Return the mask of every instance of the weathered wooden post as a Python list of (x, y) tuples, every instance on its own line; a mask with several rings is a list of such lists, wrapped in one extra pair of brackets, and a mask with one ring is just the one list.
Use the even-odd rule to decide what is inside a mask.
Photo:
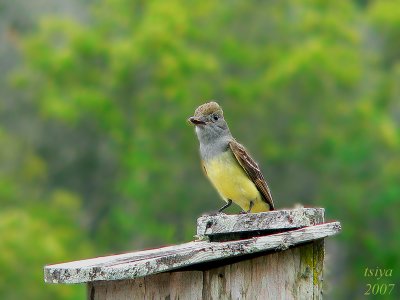
[(339, 222), (324, 223), (324, 208), (301, 208), (292, 210), (281, 210), (254, 214), (201, 216), (197, 222), (197, 241), (155, 249), (45, 266), (44, 275), (46, 283), (88, 283), (88, 299), (318, 299), (322, 298), (322, 287), (324, 252), (324, 238), (337, 233), (341, 230)]

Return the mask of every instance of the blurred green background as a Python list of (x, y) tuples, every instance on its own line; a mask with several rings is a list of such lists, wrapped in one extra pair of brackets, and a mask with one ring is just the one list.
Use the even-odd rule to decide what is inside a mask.
[[(42, 268), (45, 264), (129, 251), (192, 240), (197, 216), (220, 208), (223, 203), (202, 174), (199, 163), (197, 138), (186, 120), (197, 106), (210, 99), (215, 99), (223, 106), (226, 118), (235, 137), (244, 144), (259, 162), (269, 183), (277, 208), (292, 207), (295, 203), (326, 208), (326, 218), (342, 221), (343, 232), (328, 241), (325, 291), (330, 299), (363, 299), (367, 283), (376, 283), (375, 279), (364, 277), (365, 268), (393, 269), (393, 276), (377, 282), (397, 284), (391, 296), (380, 296), (379, 299), (400, 299), (400, 184), (400, 1), (213, 1), (43, 0), (37, 1), (0, 1), (0, 299), (84, 299), (84, 286), (44, 285)], [(240, 208), (234, 207), (228, 212), (237, 213)]]

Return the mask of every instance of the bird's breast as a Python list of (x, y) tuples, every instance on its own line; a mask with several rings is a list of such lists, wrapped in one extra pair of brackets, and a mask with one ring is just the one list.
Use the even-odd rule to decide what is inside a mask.
[(254, 199), (259, 197), (259, 193), (253, 182), (249, 178), (246, 173), (237, 161), (232, 152), (228, 150), (204, 162), (204, 165), (206, 169), (207, 175), (212, 183), (220, 194), (225, 199), (231, 199), (236, 202), (242, 199)]

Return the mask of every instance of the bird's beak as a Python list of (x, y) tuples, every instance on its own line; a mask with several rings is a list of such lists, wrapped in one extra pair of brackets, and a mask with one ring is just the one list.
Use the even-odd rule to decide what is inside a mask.
[(189, 122), (195, 125), (204, 125), (207, 123), (203, 121), (200, 118), (196, 117), (192, 117), (194, 116), (188, 118), (188, 122)]

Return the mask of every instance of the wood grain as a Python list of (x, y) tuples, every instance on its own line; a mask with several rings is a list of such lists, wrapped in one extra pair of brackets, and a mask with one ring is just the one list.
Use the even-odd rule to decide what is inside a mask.
[(206, 215), (197, 219), (197, 236), (207, 236), (245, 232), (263, 231), (270, 230), (285, 230), (305, 227), (322, 223), (320, 220), (323, 219), (324, 213), (324, 208), (298, 208), (300, 209), (286, 210), (277, 210), (268, 212), (231, 215), (223, 214), (223, 213), (215, 215)]
[(236, 263), (201, 271), (181, 271), (169, 272), (136, 279), (117, 281), (93, 282), (88, 285), (93, 292), (88, 294), (89, 300), (144, 299), (236, 299), (257, 299), (261, 300), (268, 299), (320, 299), (313, 288), (314, 276), (314, 266), (323, 264), (319, 261), (320, 256), (314, 254), (316, 241), (292, 248), (282, 252), (273, 253), (255, 258), (244, 260)]
[(198, 234), (200, 240), (179, 245), (65, 263), (45, 267), (45, 281), (51, 283), (77, 283), (88, 282), (88, 300), (144, 299), (286, 299), (322, 299), (324, 248), (324, 238), (338, 233), (341, 229), (340, 222), (324, 223), (324, 209), (303, 208), (293, 210), (285, 210), (254, 214), (204, 216), (198, 219)]
[(295, 245), (320, 239), (336, 234), (341, 230), (340, 222), (331, 222), (267, 236), (256, 237), (244, 240), (224, 242), (208, 242), (206, 241), (194, 242), (174, 246), (119, 255), (98, 258), (61, 264), (46, 266), (44, 270), (45, 274), (45, 281), (49, 283), (78, 283), (105, 280), (117, 280), (130, 279), (168, 271), (197, 264), (255, 253), (267, 251), (281, 251)]

